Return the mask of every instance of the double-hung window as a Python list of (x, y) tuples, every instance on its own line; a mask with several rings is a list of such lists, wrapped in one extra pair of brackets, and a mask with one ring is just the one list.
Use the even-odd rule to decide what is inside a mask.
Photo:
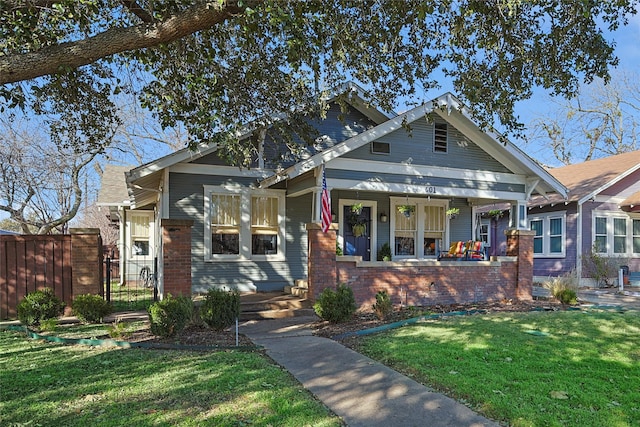
[(277, 254), (278, 248), (279, 220), (279, 200), (278, 196), (259, 195), (251, 197), (251, 232), (252, 238), (251, 243), (252, 255), (262, 255)]
[(130, 222), (131, 224), (131, 251), (133, 256), (150, 256), (150, 218), (149, 214), (132, 213)]
[(411, 198), (391, 197), (391, 225), (393, 254), (394, 258), (428, 258), (437, 256), (446, 234), (446, 216), (445, 212), (447, 202), (443, 200), (433, 200), (417, 198)]
[(211, 250), (212, 255), (240, 255), (241, 210), (241, 194), (212, 193), (210, 197)]
[(601, 254), (611, 255), (640, 254), (640, 219), (630, 217), (626, 215), (612, 212), (600, 212), (594, 211), (593, 222), (593, 244), (596, 251)]
[(276, 190), (262, 190), (242, 188), (230, 186), (211, 186), (205, 185), (205, 260), (231, 260), (235, 259), (274, 260), (284, 259), (284, 229), (285, 205), (283, 192)]
[(529, 218), (530, 229), (535, 233), (533, 237), (533, 249), (534, 257), (565, 257), (566, 216), (565, 212), (553, 212), (555, 213), (542, 214)]

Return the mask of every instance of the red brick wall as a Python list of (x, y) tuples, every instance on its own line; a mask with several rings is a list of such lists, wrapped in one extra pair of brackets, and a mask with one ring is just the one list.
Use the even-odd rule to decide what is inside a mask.
[(193, 220), (161, 219), (162, 237), (162, 245), (163, 251), (162, 255), (163, 265), (163, 297), (169, 294), (176, 296), (180, 295), (191, 296), (191, 229), (193, 224)]
[(104, 296), (103, 281), (103, 267), (102, 241), (99, 229), (91, 228), (70, 228), (72, 252), (71, 250), (72, 290), (73, 296), (91, 294)]
[(516, 298), (520, 300), (532, 300), (533, 280), (533, 238), (535, 232), (527, 230), (507, 230), (505, 233), (507, 237), (507, 255), (517, 257), (518, 261), (518, 272), (516, 292)]
[(351, 260), (337, 261), (338, 282), (347, 284), (353, 289), (357, 304), (362, 308), (369, 309), (375, 302), (375, 294), (379, 291), (385, 291), (389, 294), (394, 305), (407, 305), (422, 306), (442, 304), (465, 303), (498, 301), (504, 298), (511, 299), (516, 298), (515, 279), (517, 272), (517, 262), (505, 258), (494, 262), (481, 261), (451, 262), (428, 261), (405, 263), (384, 262), (367, 263)]
[(531, 231), (513, 230), (507, 232), (510, 256), (500, 257), (495, 261), (458, 261), (440, 262), (433, 260), (405, 262), (361, 262), (359, 257), (341, 257), (337, 261), (335, 254), (336, 228), (332, 228), (326, 234), (321, 231), (319, 224), (308, 224), (309, 257), (308, 264), (309, 299), (314, 300), (327, 287), (335, 288), (337, 283), (344, 283), (352, 287), (357, 304), (364, 309), (370, 309), (375, 302), (375, 294), (379, 291), (385, 290), (391, 297), (394, 304), (414, 305), (418, 306), (459, 303), (488, 302), (508, 299), (531, 300), (533, 265), (533, 235)]
[(313, 302), (326, 286), (335, 288), (337, 283), (336, 278), (336, 236), (337, 224), (332, 224), (326, 234), (322, 230), (320, 224), (312, 223), (307, 224), (308, 238), (308, 279), (309, 297)]

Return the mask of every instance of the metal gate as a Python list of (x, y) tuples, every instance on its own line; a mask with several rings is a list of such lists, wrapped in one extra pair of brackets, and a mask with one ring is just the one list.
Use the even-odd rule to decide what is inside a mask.
[(135, 267), (135, 277), (130, 274), (125, 277), (120, 273), (124, 270), (121, 267), (121, 259), (113, 252), (105, 254), (104, 262), (105, 278), (105, 299), (111, 303), (115, 312), (147, 309), (153, 302), (158, 300), (157, 281), (157, 257), (155, 258), (152, 266), (146, 265)]

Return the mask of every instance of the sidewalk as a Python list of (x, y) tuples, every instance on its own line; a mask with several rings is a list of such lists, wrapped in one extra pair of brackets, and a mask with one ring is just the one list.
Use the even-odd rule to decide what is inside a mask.
[(416, 382), (379, 363), (357, 353), (332, 340), (312, 335), (310, 325), (318, 318), (310, 316), (275, 320), (248, 321), (241, 324), (240, 332), (246, 335), (256, 344), (263, 346), (270, 357), (287, 370), (306, 388), (342, 419), (350, 427), (428, 426), (433, 427), (467, 426), (471, 427), (494, 426), (498, 424), (480, 416), (467, 407)]

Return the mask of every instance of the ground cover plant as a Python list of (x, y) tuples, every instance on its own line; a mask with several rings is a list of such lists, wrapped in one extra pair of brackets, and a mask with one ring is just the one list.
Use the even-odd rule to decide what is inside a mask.
[[(95, 425), (106, 426), (134, 425), (139, 426), (163, 425), (182, 426), (214, 425), (219, 426), (303, 426), (341, 426), (340, 421), (308, 393), (286, 372), (258, 352), (227, 351), (211, 352), (123, 349), (53, 344), (28, 339), (20, 332), (0, 330), (0, 425), (79, 426)], [(102, 333), (86, 326), (78, 334), (88, 336)]]
[(362, 338), (356, 344), (359, 351), (460, 401), (488, 417), (515, 427), (546, 426), (640, 426), (640, 391), (637, 380), (640, 376), (640, 314), (636, 311), (623, 312), (589, 310), (522, 313), (496, 313), (483, 315), (461, 316), (421, 323)]

